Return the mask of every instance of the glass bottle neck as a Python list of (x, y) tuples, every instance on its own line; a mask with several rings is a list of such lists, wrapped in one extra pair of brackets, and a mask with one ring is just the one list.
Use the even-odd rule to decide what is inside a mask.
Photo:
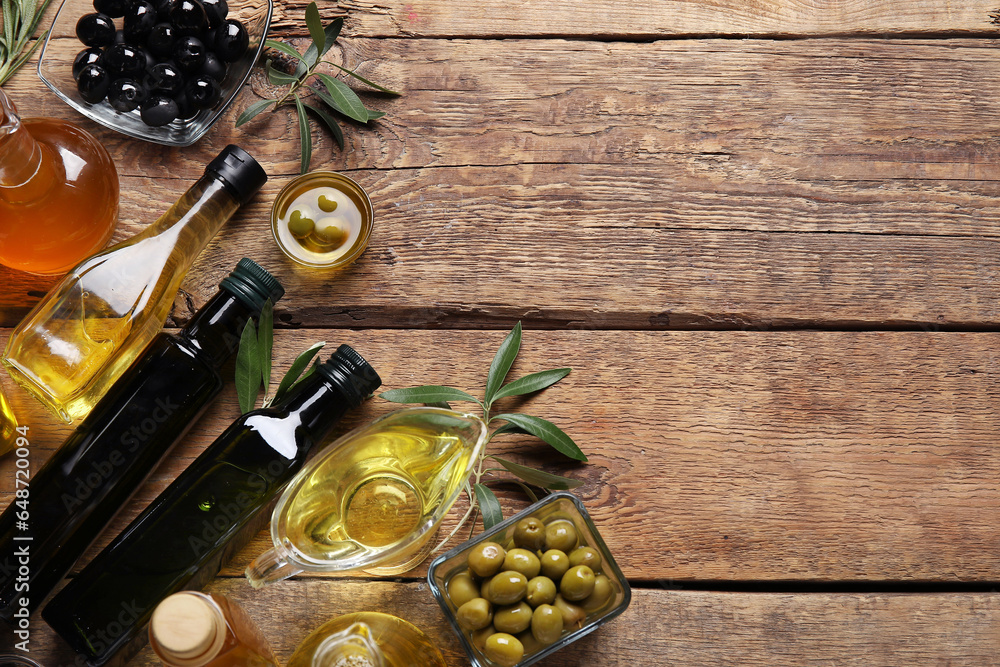
[(47, 159), (42, 146), (32, 136), (18, 116), (13, 102), (0, 89), (0, 197), (12, 204), (32, 201), (44, 195), (58, 179), (55, 170), (55, 161)]
[(158, 219), (142, 232), (124, 243), (128, 245), (133, 245), (151, 237), (169, 237), (171, 246), (191, 249), (188, 265), (217, 233), (225, 222), (234, 215), (240, 204), (220, 178), (205, 174), (197, 181)]
[(181, 340), (197, 351), (200, 357), (214, 367), (221, 368), (238, 349), (241, 333), (249, 318), (258, 313), (238, 297), (223, 289), (214, 296), (197, 312), (189, 323), (180, 333)]
[(299, 383), (281, 403), (277, 404), (276, 408), (298, 415), (300, 424), (309, 431), (315, 442), (321, 442), (328, 437), (336, 424), (350, 408), (357, 407), (347, 394), (316, 370), (309, 377)]

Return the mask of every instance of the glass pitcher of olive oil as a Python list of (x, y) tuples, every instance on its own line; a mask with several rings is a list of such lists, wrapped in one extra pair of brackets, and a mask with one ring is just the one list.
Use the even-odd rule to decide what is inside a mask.
[(315, 630), (301, 642), (287, 663), (287, 667), (405, 667), (416, 665), (423, 667), (446, 667), (446, 663), (440, 651), (423, 631), (401, 618), (380, 612), (360, 612), (345, 615), (332, 619)]
[(439, 523), (456, 500), (486, 440), (487, 427), (479, 417), (439, 408), (406, 408), (391, 413), (338, 439), (293, 478), (272, 513), (271, 534), (274, 548), (259, 556), (245, 571), (252, 586), (259, 587), (305, 571), (328, 572), (361, 569), (386, 576), (410, 570), (426, 556)]

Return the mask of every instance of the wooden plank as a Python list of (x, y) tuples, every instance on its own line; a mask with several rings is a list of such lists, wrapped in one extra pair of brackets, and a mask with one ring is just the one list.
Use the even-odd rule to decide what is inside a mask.
[[(1000, 649), (1000, 595), (993, 593), (971, 594), (782, 594), (709, 592), (653, 589), (633, 589), (632, 603), (622, 616), (546, 659), (544, 665), (670, 665), (678, 667), (798, 667), (805, 664), (856, 667), (925, 664), (977, 667), (996, 665)], [(298, 643), (322, 623), (341, 614), (372, 610), (395, 614), (419, 626), (437, 643), (449, 665), (465, 665), (467, 658), (424, 583), (397, 584), (381, 582), (294, 580), (256, 591), (240, 580), (218, 580), (208, 590), (225, 594), (240, 603), (261, 627), (281, 663), (288, 661)], [(73, 653), (38, 619), (32, 623), (31, 656), (47, 665), (72, 665)], [(138, 667), (158, 667), (159, 663), (148, 647), (129, 664)]]
[[(400, 100), (374, 102), (391, 114), (369, 131), (349, 130), (349, 151), (333, 153), (328, 139), (318, 133), (316, 165), (348, 170), (370, 190), (376, 202), (377, 229), (367, 256), (339, 279), (333, 300), (326, 274), (294, 271), (269, 240), (266, 215), (275, 193), (295, 169), (294, 129), (287, 114), (275, 114), (244, 132), (225, 120), (200, 144), (182, 151), (127, 140), (108, 130), (95, 130), (116, 157), (126, 191), (119, 238), (140, 228), (171, 203), (223, 143), (237, 141), (259, 156), (274, 177), (263, 194), (215, 240), (186, 291), (203, 300), (236, 259), (245, 253), (275, 268), (303, 300), (286, 300), (286, 322), (306, 326), (508, 326), (518, 317), (546, 326), (657, 328), (823, 327), (840, 328), (996, 328), (996, 239), (1000, 216), (995, 197), (1000, 127), (990, 100), (1000, 97), (996, 48), (984, 40), (916, 41), (811, 40), (804, 42), (703, 40), (614, 45), (546, 40), (505, 41), (513, 56), (497, 60), (494, 46), (484, 41), (354, 40), (345, 46), (345, 61), (367, 63), (365, 73), (408, 91)], [(0, 324), (12, 327), (50, 282), (2, 272)], [(21, 72), (10, 85), (26, 110), (73, 116), (50, 96), (37, 96), (37, 81)], [(500, 293), (470, 276), (490, 275), (505, 285)]]
[[(1000, 272), (998, 238), (676, 229), (661, 218), (674, 216), (663, 192), (624, 212), (613, 199), (622, 192), (613, 188), (594, 200), (573, 200), (571, 184), (553, 185), (562, 193), (546, 193), (546, 183), (495, 185), (496, 169), (464, 170), (461, 184), (441, 187), (438, 169), (390, 176), (372, 172), (355, 176), (382, 196), (369, 249), (352, 268), (338, 274), (295, 268), (271, 240), (268, 208), (283, 180), (273, 183), (213, 240), (185, 279), (172, 322), (181, 324), (210, 296), (241, 256), (249, 256), (276, 274), (288, 291), (277, 307), (279, 325), (313, 327), (509, 327), (519, 319), (544, 328), (714, 329), (861, 328), (888, 329), (996, 329), (1000, 324), (1000, 296), (994, 286)], [(14, 327), (55, 281), (0, 269), (0, 325)], [(145, 196), (124, 203), (119, 238), (138, 231), (153, 214), (143, 211)], [(172, 181), (173, 191), (144, 179), (129, 179), (130, 191), (139, 192), (148, 185), (163, 200), (177, 196), (182, 186)], [(839, 219), (849, 225), (854, 215), (846, 204)], [(147, 210), (165, 210), (169, 203), (158, 201)], [(550, 182), (560, 176), (551, 168), (543, 177)]]
[[(502, 38), (525, 36), (642, 40), (708, 35), (739, 37), (791, 37), (850, 34), (874, 35), (903, 34), (991, 34), (997, 30), (992, 21), (998, 6), (986, 0), (877, 0), (841, 0), (819, 3), (797, 0), (686, 2), (682, 0), (646, 0), (630, 3), (605, 0), (588, 1), (585, 6), (549, 0), (514, 3), (491, 0), (474, 4), (456, 4), (447, 0), (377, 0), (319, 1), (322, 17), (347, 16), (344, 35), (370, 37), (445, 37)], [(272, 24), (272, 33), (306, 35), (304, 13), (307, 0), (275, 3)]]
[[(569, 432), (591, 459), (588, 465), (572, 466), (537, 441), (520, 437), (498, 439), (491, 450), (586, 482), (578, 491), (627, 575), (633, 579), (736, 580), (995, 581), (1000, 562), (1000, 458), (994, 440), (1000, 426), (998, 334), (528, 331), (513, 377), (557, 365), (575, 368), (562, 383), (521, 405), (512, 400), (503, 407), (546, 417)], [(388, 388), (433, 383), (477, 391), (504, 332), (436, 331), (303, 331), (276, 333), (276, 368), (286, 368), (297, 352), (316, 339), (351, 343), (375, 365)], [(100, 540), (102, 547), (238, 414), (230, 387)], [(18, 391), (12, 397), (32, 430), (35, 470), (65, 436)], [(391, 410), (393, 405), (375, 398), (344, 422), (345, 430)], [(228, 572), (236, 574), (267, 546), (263, 533), (233, 561)], [(0, 502), (8, 503), (13, 490), (13, 458), (0, 459)], [(524, 506), (523, 495), (504, 495), (507, 512)]]

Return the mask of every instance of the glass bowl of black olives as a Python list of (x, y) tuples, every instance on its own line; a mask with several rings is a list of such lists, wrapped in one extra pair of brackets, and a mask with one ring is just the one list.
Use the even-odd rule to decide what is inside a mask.
[(263, 46), (270, 23), (273, 6), (272, 0), (64, 0), (56, 15), (40, 55), (37, 72), (42, 81), (65, 102), (93, 121), (130, 136), (166, 145), (187, 146), (197, 141), (210, 129), (243, 88)]
[(630, 604), (631, 594), (628, 583), (578, 497), (562, 491), (549, 496), (434, 560), (429, 567), (428, 584), (465, 650), (473, 667), (526, 667), (581, 638), (623, 612)]

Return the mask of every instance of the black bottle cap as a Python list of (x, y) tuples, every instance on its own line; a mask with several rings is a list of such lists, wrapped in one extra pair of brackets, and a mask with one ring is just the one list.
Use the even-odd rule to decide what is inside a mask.
[(269, 298), (275, 304), (284, 294), (285, 290), (278, 280), (267, 271), (248, 258), (242, 258), (236, 267), (220, 284), (220, 288), (232, 293), (252, 309), (259, 312)]
[(373, 367), (358, 353), (348, 345), (340, 345), (327, 361), (318, 365), (317, 369), (320, 374), (341, 389), (355, 408), (360, 405), (366, 397), (373, 393), (382, 383), (381, 379)]
[(220, 178), (228, 185), (230, 190), (241, 204), (246, 204), (260, 189), (267, 181), (267, 174), (257, 161), (247, 152), (235, 145), (230, 144), (214, 159), (207, 166), (205, 172), (213, 174)]

